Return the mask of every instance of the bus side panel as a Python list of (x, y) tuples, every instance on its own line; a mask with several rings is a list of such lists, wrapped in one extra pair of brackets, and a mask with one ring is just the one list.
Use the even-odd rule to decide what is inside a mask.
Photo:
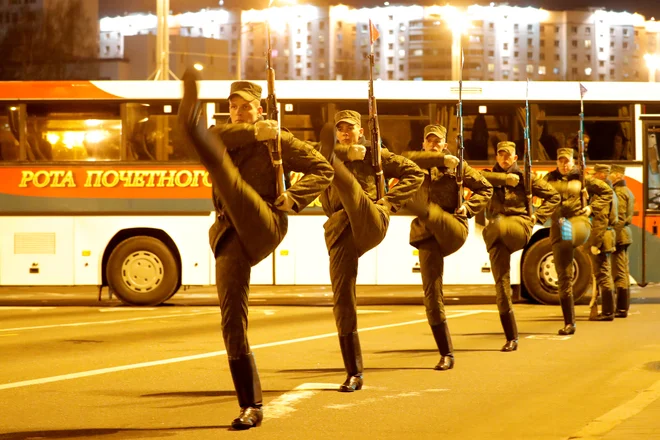
[(418, 264), (419, 260), (417, 250), (409, 244), (410, 226), (414, 216), (391, 216), (388, 231), (386, 236), (382, 243), (377, 247), (378, 257), (377, 285), (421, 285), (421, 278), (418, 272), (413, 270)]
[(278, 271), (277, 278), (278, 284), (290, 283), (297, 285), (330, 285), (329, 266), (329, 257), (325, 242), (323, 225), (328, 218), (324, 215), (301, 215), (289, 217), (289, 229), (287, 237), (278, 250), (286, 250), (288, 255), (277, 254), (276, 266)]
[(39, 286), (48, 285), (74, 285), (73, 236), (74, 226), (72, 217), (1, 217), (0, 240), (0, 284), (5, 285)]
[(74, 258), (75, 280), (75, 285), (102, 285), (102, 261), (104, 252), (109, 242), (118, 230), (117, 220), (105, 217), (76, 217), (74, 220)]

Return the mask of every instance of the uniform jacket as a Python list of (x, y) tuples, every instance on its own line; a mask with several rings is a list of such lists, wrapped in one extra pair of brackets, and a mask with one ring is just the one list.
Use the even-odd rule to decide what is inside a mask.
[[(458, 185), (456, 181), (456, 169), (449, 169), (444, 166), (444, 153), (417, 151), (407, 151), (402, 154), (411, 160), (424, 170), (424, 181), (415, 197), (419, 197), (426, 202), (437, 204), (445, 211), (452, 213), (458, 208)], [(475, 215), (484, 209), (492, 195), (493, 191), (492, 185), (477, 171), (464, 162), (464, 186), (472, 191), (471, 197), (464, 202), (467, 209), (467, 217), (456, 215), (457, 219), (467, 227), (467, 219)], [(415, 218), (411, 224), (410, 243), (415, 244), (432, 237), (432, 233), (428, 230), (421, 219)]]
[[(238, 170), (243, 180), (255, 190), (277, 215), (286, 217), (286, 213), (275, 208), (272, 204), (276, 198), (275, 169), (272, 164), (267, 142), (257, 141), (253, 124), (227, 124), (213, 128), (212, 133), (220, 137), (227, 148), (227, 153)], [(334, 172), (330, 164), (312, 147), (296, 138), (290, 133), (281, 131), (281, 140), (282, 158), (285, 173), (291, 171), (301, 172), (305, 175), (286, 191), (294, 202), (293, 211), (299, 212), (311, 203), (331, 182)], [(232, 228), (231, 221), (224, 213), (222, 204), (214, 186), (213, 191), (213, 199), (216, 212), (216, 219), (209, 232), (211, 248), (215, 250), (217, 244), (226, 231)]]
[[(521, 216), (529, 219), (527, 208), (527, 201), (525, 189), (524, 174), (515, 162), (507, 172), (517, 174), (520, 178), (518, 185), (514, 187), (506, 186), (506, 179), (507, 171), (501, 168), (499, 164), (495, 165), (492, 172), (488, 171), (482, 171), (482, 175), (492, 184), (494, 188), (493, 195), (489, 202), (487, 210), (487, 214), (489, 218), (493, 218), (498, 215), (513, 216), (511, 215)], [(542, 204), (534, 212), (539, 223), (543, 224), (552, 214), (555, 208), (559, 205), (561, 198), (555, 189), (547, 182), (540, 177), (532, 176), (532, 195), (542, 199)]]
[[(561, 196), (561, 202), (552, 215), (553, 223), (563, 217), (567, 218), (577, 216), (582, 207), (581, 204), (581, 190), (580, 173), (578, 169), (574, 168), (565, 176), (560, 173), (557, 169), (545, 175), (544, 179), (553, 186)], [(603, 236), (602, 231), (606, 229), (608, 224), (609, 207), (612, 201), (613, 196), (613, 192), (609, 185), (603, 181), (594, 178), (586, 175), (585, 180), (587, 192), (590, 196), (589, 205), (591, 206), (594, 217), (594, 221), (590, 237), (590, 246), (595, 246), (601, 248)]]
[[(605, 207), (603, 212), (593, 212), (592, 228), (592, 232), (590, 241), (592, 245), (597, 246), (603, 252), (614, 252), (616, 243), (616, 236), (615, 227), (618, 221), (618, 202), (617, 197), (612, 197), (611, 202)], [(611, 181), (607, 180), (604, 182), (612, 189)]]
[[(405, 201), (415, 193), (423, 181), (423, 173), (413, 162), (401, 156), (390, 152), (385, 148), (381, 148), (382, 168), (386, 179), (397, 178), (398, 182), (386, 194), (383, 198), (391, 204), (392, 212), (397, 212)], [(363, 160), (349, 161), (345, 155), (347, 148), (337, 144), (335, 154), (355, 177), (362, 188), (372, 201), (377, 201), (376, 180), (376, 173), (372, 165), (372, 160), (370, 144), (363, 136), (358, 143), (368, 148)], [(335, 188), (331, 185), (321, 194), (320, 199), (325, 213), (328, 217), (328, 221), (324, 224), (326, 243), (329, 250), (349, 224), (348, 216), (344, 210)]]
[(613, 185), (618, 201), (618, 217), (615, 229), (617, 234), (616, 241), (616, 245), (628, 245), (632, 243), (632, 238), (631, 231), (629, 226), (632, 222), (634, 211), (634, 206), (635, 198), (632, 192), (627, 186), (625, 180), (621, 180)]

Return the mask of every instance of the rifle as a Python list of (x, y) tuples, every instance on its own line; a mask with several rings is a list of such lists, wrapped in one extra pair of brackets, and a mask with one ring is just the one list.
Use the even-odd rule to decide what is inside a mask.
[(587, 91), (587, 90), (581, 83), (579, 84), (580, 90), (580, 125), (578, 147), (578, 168), (580, 172), (581, 190), (581, 207), (585, 208), (588, 204), (586, 188), (586, 164), (585, 155), (584, 132), (584, 111), (583, 98)]
[(525, 147), (523, 160), (524, 164), (524, 179), (527, 209), (528, 215), (532, 216), (533, 212), (532, 199), (532, 172), (531, 149), (530, 126), (529, 90), (529, 79), (528, 77), (526, 88), (526, 101), (525, 105), (526, 119), (526, 126), (524, 131)]
[(272, 63), (271, 29), (267, 19), (266, 22), (268, 46), (266, 62), (267, 78), (267, 85), (268, 95), (266, 99), (266, 119), (277, 121), (278, 127), (278, 134), (276, 138), (268, 141), (268, 145), (272, 163), (275, 169), (276, 179), (276, 197), (282, 194), (285, 190), (284, 177), (281, 148), (280, 123), (279, 113), (277, 101), (275, 93), (275, 72)]
[(378, 121), (376, 99), (374, 93), (373, 68), (375, 63), (375, 59), (373, 43), (378, 38), (379, 34), (373, 23), (369, 19), (370, 33), (370, 53), (368, 57), (370, 65), (368, 106), (369, 110), (369, 126), (371, 142), (371, 147), (372, 165), (376, 173), (376, 180), (377, 200), (380, 200), (385, 194), (385, 180), (382, 166), (381, 151), (381, 139)]
[(464, 144), (463, 133), (464, 129), (463, 120), (463, 107), (462, 98), (463, 76), (464, 54), (461, 48), (461, 63), (459, 81), (459, 97), (456, 111), (458, 131), (456, 139), (458, 163), (456, 170), (456, 180), (458, 188), (458, 203), (457, 210), (460, 209), (464, 201), (464, 191), (463, 187), (464, 173)]

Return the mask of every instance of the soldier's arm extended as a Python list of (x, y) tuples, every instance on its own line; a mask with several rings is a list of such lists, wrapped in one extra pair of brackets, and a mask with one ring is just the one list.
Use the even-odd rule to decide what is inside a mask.
[(293, 210), (298, 213), (307, 206), (322, 192), (329, 186), (334, 175), (334, 171), (330, 164), (325, 160), (321, 154), (308, 144), (295, 138), (291, 133), (283, 132), (281, 134), (282, 155), (283, 163), (287, 170), (299, 172), (303, 173), (302, 178), (289, 188), (287, 192), (294, 202)]
[(532, 175), (532, 195), (540, 198), (542, 201), (541, 205), (535, 210), (534, 215), (536, 216), (537, 222), (543, 224), (552, 214), (561, 201), (561, 197), (557, 191), (543, 178)]
[(396, 212), (400, 209), (402, 204), (410, 198), (416, 192), (423, 182), (424, 178), (424, 173), (416, 164), (402, 156), (394, 154), (383, 148), (381, 151), (381, 157), (384, 174), (387, 179), (392, 178), (398, 178), (398, 183), (383, 197), (391, 206), (391, 211)]
[(493, 187), (486, 178), (483, 177), (480, 172), (472, 168), (464, 162), (464, 186), (470, 189), (472, 193), (469, 199), (464, 204), (467, 209), (467, 216), (472, 217), (484, 209), (487, 205), (493, 194)]
[(612, 203), (613, 191), (608, 184), (601, 180), (589, 177), (586, 177), (586, 183), (587, 191), (591, 196), (589, 205), (592, 209), (592, 229), (589, 240), (590, 246), (600, 248), (602, 244), (604, 235), (609, 223), (609, 211)]
[(218, 125), (210, 129), (211, 133), (217, 136), (219, 136), (229, 151), (233, 151), (257, 141), (256, 134), (256, 130), (254, 124), (225, 124), (221, 125)]
[(507, 173), (483, 170), (479, 173), (494, 187), (502, 187), (506, 185), (506, 179)]
[(446, 166), (444, 160), (445, 154), (440, 152), (418, 151), (404, 151), (401, 155), (406, 158), (415, 163), (419, 167), (423, 169), (438, 168)]

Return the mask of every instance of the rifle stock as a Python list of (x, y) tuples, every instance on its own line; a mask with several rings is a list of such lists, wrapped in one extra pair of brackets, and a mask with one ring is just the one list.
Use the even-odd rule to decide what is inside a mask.
[[(376, 173), (376, 180), (377, 200), (380, 200), (385, 194), (385, 182), (382, 164), (381, 151), (381, 143), (382, 141), (379, 128), (377, 112), (377, 105), (374, 90), (373, 70), (375, 61), (373, 46), (373, 37), (371, 37), (371, 48), (369, 56), (370, 69), (368, 106), (369, 108), (369, 126), (371, 147), (372, 165)], [(370, 30), (372, 25), (370, 21)]]
[(464, 132), (463, 115), (462, 90), (463, 84), (463, 63), (464, 61), (462, 48), (461, 50), (461, 63), (459, 83), (459, 96), (456, 113), (457, 115), (457, 125), (458, 131), (456, 139), (458, 163), (456, 171), (456, 178), (458, 194), (458, 201), (456, 209), (460, 209), (464, 202), (464, 145), (463, 130)]
[(266, 119), (277, 121), (278, 129), (278, 134), (276, 138), (268, 141), (268, 145), (272, 163), (275, 170), (276, 179), (275, 183), (276, 187), (276, 196), (280, 195), (285, 191), (283, 166), (281, 148), (280, 123), (279, 113), (275, 91), (275, 71), (272, 65), (272, 51), (271, 42), (270, 25), (267, 24), (267, 37), (268, 41), (267, 62), (267, 83), (268, 95), (266, 101)]
[(523, 161), (524, 163), (524, 172), (525, 188), (527, 211), (529, 216), (533, 215), (532, 194), (532, 173), (531, 146), (530, 123), (530, 119), (529, 94), (528, 95), (529, 87), (529, 79), (527, 80), (526, 97), (526, 104), (525, 108), (526, 114), (526, 124), (524, 136), (525, 140), (525, 148)]

